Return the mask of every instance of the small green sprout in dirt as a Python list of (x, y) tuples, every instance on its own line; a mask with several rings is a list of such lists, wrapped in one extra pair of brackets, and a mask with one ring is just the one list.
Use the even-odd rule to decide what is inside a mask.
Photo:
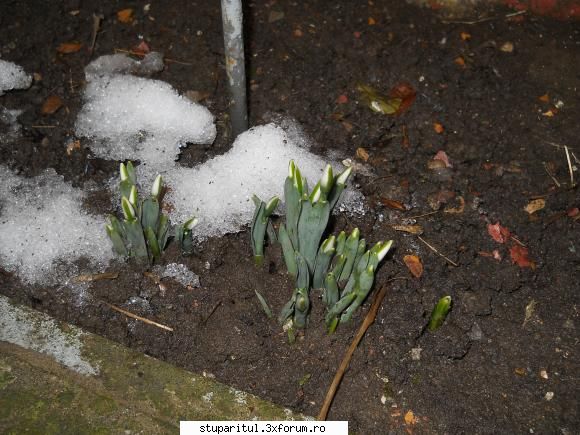
[[(270, 239), (279, 242), (289, 274), (297, 281), (291, 298), (283, 308), (278, 319), (292, 342), (295, 336), (295, 329), (301, 329), (306, 326), (310, 305), (310, 292), (312, 288), (323, 289), (323, 299), (328, 309), (327, 324), (329, 331), (333, 332), (340, 321), (349, 321), (353, 313), (364, 301), (371, 289), (376, 268), (391, 247), (392, 241), (379, 243), (366, 252), (366, 241), (360, 238), (360, 232), (356, 227), (348, 237), (344, 231), (337, 236), (331, 235), (324, 239), (330, 215), (345, 188), (352, 171), (350, 167), (335, 177), (331, 166), (327, 165), (319, 182), (309, 191), (307, 182), (296, 165), (291, 160), (284, 188), (284, 195), (286, 211), (285, 221), (280, 224), (277, 236), (272, 228), (268, 233)], [(252, 245), (257, 265), (262, 263), (265, 233), (271, 225), (270, 217), (280, 200), (275, 196), (266, 204), (255, 197), (256, 210), (252, 224)], [(267, 306), (262, 296), (260, 303)]]
[(428, 328), (430, 331), (434, 331), (438, 329), (443, 323), (447, 315), (451, 308), (452, 301), (451, 296), (445, 296), (440, 299), (432, 311), (430, 319), (428, 324)]
[[(124, 218), (120, 220), (113, 215), (109, 216), (109, 222), (106, 226), (107, 233), (113, 244), (113, 248), (118, 255), (146, 259), (152, 262), (160, 257), (168, 243), (170, 232), (170, 220), (162, 211), (160, 204), (160, 199), (163, 186), (162, 176), (157, 176), (152, 186), (150, 196), (140, 201), (138, 194), (135, 169), (131, 161), (126, 164), (120, 163), (120, 180), (121, 206)], [(183, 250), (184, 246), (192, 249), (193, 242), (191, 238), (191, 230), (196, 223), (196, 219), (191, 219), (181, 226), (182, 235), (178, 240)]]

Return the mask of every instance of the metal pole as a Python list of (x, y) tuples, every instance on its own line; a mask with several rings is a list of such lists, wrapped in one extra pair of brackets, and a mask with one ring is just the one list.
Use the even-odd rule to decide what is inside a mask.
[(241, 0), (221, 0), (225, 53), (225, 60), (231, 99), (230, 104), (230, 113), (232, 132), (234, 138), (239, 134), (248, 129), (248, 121), (246, 95), (246, 84), (244, 55), (243, 32), (243, 17)]

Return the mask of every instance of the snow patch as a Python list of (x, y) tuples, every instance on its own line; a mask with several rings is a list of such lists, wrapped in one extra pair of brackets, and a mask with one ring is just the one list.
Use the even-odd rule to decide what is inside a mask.
[(89, 82), (85, 90), (85, 103), (77, 119), (75, 127), (76, 135), (93, 138), (91, 148), (95, 155), (102, 158), (116, 160), (139, 160), (144, 165), (153, 167), (152, 171), (170, 167), (179, 155), (179, 148), (188, 142), (199, 143), (212, 143), (216, 135), (215, 119), (206, 108), (181, 96), (168, 83), (129, 75), (105, 75)]
[(60, 363), (73, 370), (84, 375), (98, 375), (100, 370), (82, 357), (83, 344), (81, 339), (85, 334), (79, 329), (72, 326), (64, 333), (57, 322), (46, 315), (36, 312), (32, 312), (12, 305), (6, 297), (0, 295), (0, 341), (4, 341), (51, 356)]
[(91, 267), (99, 271), (103, 270), (113, 256), (111, 245), (104, 230), (105, 218), (101, 216), (93, 216), (82, 210), (82, 203), (86, 194), (82, 190), (74, 188), (67, 183), (52, 169), (48, 169), (40, 176), (28, 179), (16, 175), (6, 167), (0, 164), (0, 255), (0, 264), (6, 270), (17, 273), (24, 283), (51, 285), (65, 282), (79, 273), (78, 269), (72, 262), (81, 257), (88, 259)]
[(26, 73), (22, 67), (11, 62), (0, 59), (0, 96), (6, 92), (15, 89), (27, 89), (32, 84), (32, 77)]

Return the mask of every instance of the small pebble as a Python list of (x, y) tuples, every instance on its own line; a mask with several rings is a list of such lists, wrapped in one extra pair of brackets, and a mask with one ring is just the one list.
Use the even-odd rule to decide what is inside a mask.
[(507, 53), (509, 53), (513, 52), (514, 48), (514, 44), (511, 42), (506, 42), (500, 46), (500, 51)]
[(554, 392), (547, 392), (545, 395), (545, 399), (548, 401), (552, 400), (554, 396)]
[(548, 379), (548, 375), (546, 370), (541, 370), (540, 373), (540, 377), (544, 379)]

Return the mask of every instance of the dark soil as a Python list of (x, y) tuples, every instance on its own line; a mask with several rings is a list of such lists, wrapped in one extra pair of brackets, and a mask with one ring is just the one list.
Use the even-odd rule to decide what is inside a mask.
[[(394, 238), (396, 250), (379, 270), (375, 287), (389, 286), (376, 320), (356, 352), (331, 409), (329, 419), (347, 420), (355, 433), (580, 433), (578, 398), (578, 284), (580, 280), (580, 223), (573, 209), (580, 206), (577, 186), (572, 188), (564, 146), (580, 157), (579, 91), (580, 25), (527, 16), (504, 20), (507, 10), (487, 11), (494, 19), (474, 24), (444, 23), (432, 12), (394, 1), (354, 2), (282, 2), (257, 0), (246, 4), (246, 37), (252, 126), (283, 115), (296, 119), (314, 141), (314, 152), (349, 158), (369, 169), (366, 175), (359, 171), (355, 180), (367, 197), (370, 210), (362, 219), (337, 215), (333, 230), (359, 228), (369, 242)], [(113, 264), (109, 270), (121, 272), (117, 280), (92, 283), (89, 302), (82, 304), (70, 289), (23, 287), (13, 275), (2, 272), (0, 292), (59, 318), (183, 367), (214, 374), (217, 379), (307, 414), (317, 415), (336, 370), (369, 305), (368, 301), (352, 322), (328, 337), (322, 327), (323, 307), (315, 293), (309, 327), (292, 347), (278, 324), (266, 318), (253, 293), (258, 289), (278, 312), (293, 289), (276, 247), (268, 249), (265, 267), (254, 267), (246, 232), (204, 242), (193, 257), (183, 260), (170, 248), (162, 262), (183, 261), (201, 277), (201, 288), (188, 289), (167, 278), (162, 289), (133, 262)], [(105, 15), (93, 57), (136, 46), (141, 34), (152, 49), (165, 52), (168, 68), (157, 76), (181, 91), (209, 92), (205, 103), (218, 118), (218, 138), (212, 146), (188, 148), (181, 163), (191, 165), (228, 150), (227, 107), (219, 1), (152, 2), (147, 16), (140, 1), (67, 2), (3, 1), (0, 6), (1, 57), (42, 76), (28, 91), (10, 92), (0, 99), (3, 106), (22, 109), (23, 137), (15, 143), (0, 143), (0, 161), (30, 177), (50, 166), (76, 185), (107, 180), (115, 174), (118, 162), (94, 159), (84, 139), (82, 150), (66, 155), (77, 113), (82, 105), (83, 67), (88, 64), (93, 12)], [(374, 113), (360, 101), (355, 84), (365, 82), (384, 92), (404, 80), (418, 91), (410, 110), (395, 118)], [(437, 298), (450, 294), (454, 305), (443, 326), (433, 334), (425, 328)], [(111, 303), (175, 328), (173, 333), (128, 319), (100, 301)], [(422, 238), (449, 259), (436, 254), (415, 235), (393, 230), (392, 224), (416, 224), (424, 228)], [(49, 95), (60, 95), (66, 106), (52, 116), (40, 115), (41, 105)], [(424, 266), (423, 276), (414, 279), (402, 260), (407, 253), (419, 256)], [(491, 239), (487, 226), (499, 222), (515, 237), (502, 244)], [(534, 267), (513, 263), (509, 250), (524, 244)], [(429, 169), (428, 164), (440, 149), (447, 153), (453, 167)], [(115, 12), (128, 6), (136, 9), (133, 25), (118, 23)], [(62, 56), (56, 49), (61, 42), (82, 41), (82, 51)], [(545, 207), (532, 215), (523, 210), (531, 199), (545, 199)], [(407, 211), (392, 210), (385, 200), (400, 201)], [(360, 146), (370, 155), (366, 163), (354, 157)], [(272, 11), (285, 13), (280, 20), (268, 22)], [(513, 43), (513, 52), (501, 50), (506, 41)], [(461, 204), (462, 212), (444, 212)], [(433, 123), (440, 123), (444, 130), (437, 134)], [(336, 103), (340, 94), (347, 97), (345, 104)]]

